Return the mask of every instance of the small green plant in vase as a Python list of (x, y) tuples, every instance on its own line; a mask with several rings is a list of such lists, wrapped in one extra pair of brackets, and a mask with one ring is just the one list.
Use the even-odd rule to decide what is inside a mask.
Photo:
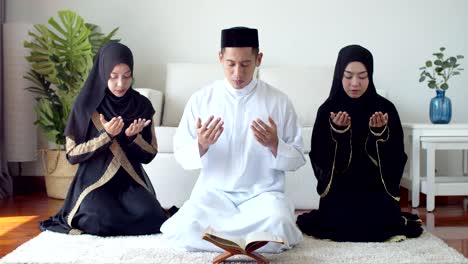
[(420, 75), (419, 82), (427, 82), (427, 86), (431, 89), (436, 89), (436, 97), (432, 98), (431, 100), (429, 113), (431, 122), (435, 124), (448, 124), (451, 119), (451, 102), (449, 98), (445, 96), (445, 92), (449, 87), (448, 81), (454, 76), (459, 75), (464, 69), (460, 67), (461, 65), (461, 61), (465, 57), (462, 55), (448, 56), (444, 53), (446, 49), (442, 46), (438, 52), (432, 54), (435, 58), (432, 60), (427, 60), (424, 66), (419, 68), (421, 72)]

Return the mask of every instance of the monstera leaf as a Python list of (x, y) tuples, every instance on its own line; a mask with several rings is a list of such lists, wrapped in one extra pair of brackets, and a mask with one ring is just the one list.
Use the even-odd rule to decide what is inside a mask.
[(92, 66), (93, 53), (92, 52), (92, 46), (89, 39), (90, 31), (85, 24), (82, 18), (74, 12), (66, 10), (58, 12), (60, 24), (53, 17), (48, 20), (50, 27), (43, 25), (36, 25), (34, 26), (38, 34), (31, 32), (28, 34), (35, 39), (31, 42), (25, 42), (24, 46), (31, 49), (31, 55), (25, 58), (32, 64), (32, 69), (38, 73), (45, 76), (46, 80), (52, 83), (59, 89), (74, 93), (78, 92)]
[(93, 59), (100, 47), (112, 39), (118, 29), (116, 28), (106, 35), (102, 33), (97, 25), (87, 23), (75, 12), (68, 10), (58, 11), (58, 19), (50, 18), (47, 25), (40, 24), (34, 25), (34, 31), (28, 32), (33, 40), (24, 42), (24, 47), (30, 49), (30, 55), (25, 58), (31, 63), (32, 69), (23, 77), (31, 81), (31, 86), (25, 89), (35, 94), (38, 102), (36, 106), (37, 119), (36, 123), (43, 131), (47, 139), (60, 145), (65, 144), (64, 130), (73, 102), (84, 83), (93, 65)]
[(91, 31), (89, 38), (90, 42), (92, 46), (92, 50), (93, 54), (97, 54), (100, 48), (101, 47), (106, 43), (110, 41), (111, 39), (115, 34), (119, 28), (116, 28), (110, 32), (107, 36), (100, 32), (100, 30), (99, 26), (90, 23), (86, 23), (87, 28)]

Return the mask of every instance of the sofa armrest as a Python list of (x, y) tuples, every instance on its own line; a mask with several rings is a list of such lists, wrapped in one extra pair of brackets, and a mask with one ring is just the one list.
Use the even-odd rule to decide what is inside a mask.
[(133, 88), (142, 95), (146, 97), (151, 101), (152, 105), (156, 112), (154, 116), (153, 125), (158, 126), (161, 124), (161, 120), (163, 105), (163, 93), (160, 91), (148, 88)]

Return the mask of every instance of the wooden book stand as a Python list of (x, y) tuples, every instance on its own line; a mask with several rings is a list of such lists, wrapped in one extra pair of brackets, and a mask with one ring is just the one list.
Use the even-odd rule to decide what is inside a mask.
[(269, 260), (265, 258), (265, 257), (258, 253), (252, 252), (262, 247), (268, 243), (269, 242), (262, 242), (260, 243), (256, 243), (253, 247), (249, 248), (244, 252), (244, 251), (237, 250), (229, 248), (223, 248), (227, 251), (226, 252), (222, 253), (214, 258), (213, 260), (213, 264), (217, 264), (227, 260), (229, 258), (235, 255), (246, 255), (256, 260), (258, 263), (263, 264), (268, 264)]

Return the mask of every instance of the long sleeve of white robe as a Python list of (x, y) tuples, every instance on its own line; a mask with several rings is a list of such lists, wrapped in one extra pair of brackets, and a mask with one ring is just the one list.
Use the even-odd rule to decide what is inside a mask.
[[(295, 170), (305, 164), (301, 131), (295, 111), (287, 96), (262, 81), (255, 81), (250, 89), (248, 88), (239, 95), (229, 87), (225, 81), (218, 81), (192, 95), (186, 106), (178, 128), (174, 137), (174, 152), (176, 160), (185, 169), (202, 169), (197, 185), (202, 184), (206, 187), (212, 187), (226, 191), (239, 191), (257, 193), (264, 191), (284, 191), (284, 171), (290, 171)], [(200, 158), (197, 135), (195, 124), (198, 117), (204, 122), (212, 115), (216, 118), (221, 117), (224, 122), (224, 129), (223, 133), (216, 143), (210, 146), (207, 152)], [(259, 118), (268, 124), (268, 115), (276, 122), (279, 144), (276, 158), (271, 151), (256, 141), (250, 127), (252, 121)]]
[[(278, 137), (278, 149), (276, 158), (274, 160), (272, 168), (278, 170), (291, 171), (295, 171), (306, 163), (303, 153), (303, 143), (301, 129), (300, 125), (298, 123), (297, 116), (289, 100), (287, 109), (289, 110), (285, 119), (286, 123), (285, 127), (281, 128), (283, 129), (282, 137)], [(276, 129), (280, 129), (279, 127)]]

